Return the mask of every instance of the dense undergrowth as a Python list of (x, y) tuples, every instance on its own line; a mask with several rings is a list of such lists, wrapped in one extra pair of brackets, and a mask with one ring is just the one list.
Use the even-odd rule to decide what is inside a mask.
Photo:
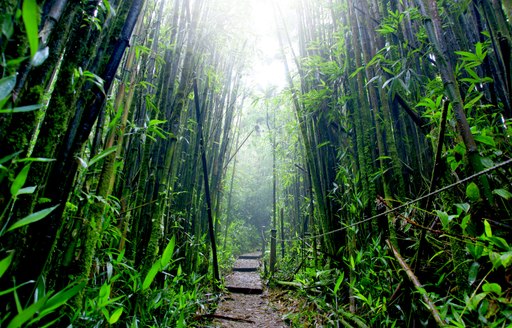
[(186, 327), (213, 308), (217, 300), (218, 274), (228, 272), (236, 255), (268, 245), (270, 229), (277, 230), (277, 272), (265, 271), (273, 284), (292, 290), (298, 309), (286, 316), (292, 326), (418, 327), (423, 326), (478, 327), (509, 327), (512, 323), (512, 165), (512, 34), (510, 1), (486, 0), (371, 0), (295, 1), (288, 13), (273, 3), (275, 33), (279, 50), (264, 60), (281, 60), (288, 86), (254, 90), (244, 81), (252, 52), (257, 53), (244, 19), (252, 7), (248, 1), (123, 0), (119, 1), (3, 0), (0, 23), (0, 325), (8, 328), (66, 326)]
[(508, 327), (512, 321), (512, 305), (510, 301), (510, 267), (512, 259), (512, 252), (506, 240), (495, 235), (488, 226), (485, 233), (474, 239), (465, 241), (467, 254), (471, 256), (463, 262), (469, 268), (465, 276), (466, 290), (458, 290), (460, 283), (453, 267), (448, 241), (449, 235), (434, 242), (439, 250), (428, 259), (426, 266), (435, 260), (444, 261), (444, 265), (421, 276), (422, 288), (416, 288), (399, 264), (388, 246), (383, 246), (380, 237), (369, 237), (365, 244), (361, 246), (354, 257), (348, 256), (344, 249), (340, 249), (341, 261), (318, 253), (314, 255), (312, 248), (300, 244), (285, 257), (278, 262), (279, 269), (274, 273), (271, 285), (279, 289), (289, 290), (289, 313), (284, 317), (293, 327), (315, 326), (377, 327), (375, 326), (398, 327), (409, 326), (419, 316), (423, 318), (419, 322), (424, 326), (432, 326), (436, 324), (430, 313), (431, 305), (424, 302), (423, 295), (427, 295), (438, 312), (443, 324), (450, 327)]

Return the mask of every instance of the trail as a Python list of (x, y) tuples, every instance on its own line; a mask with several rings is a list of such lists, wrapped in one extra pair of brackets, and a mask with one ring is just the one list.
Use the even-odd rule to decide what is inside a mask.
[(281, 319), (277, 311), (273, 309), (270, 303), (268, 292), (264, 287), (261, 280), (259, 270), (261, 263), (261, 253), (251, 253), (242, 255), (236, 261), (233, 268), (233, 273), (226, 277), (226, 286), (229, 292), (221, 300), (215, 314), (216, 318), (213, 323), (215, 327), (270, 327), (275, 328), (288, 326)]

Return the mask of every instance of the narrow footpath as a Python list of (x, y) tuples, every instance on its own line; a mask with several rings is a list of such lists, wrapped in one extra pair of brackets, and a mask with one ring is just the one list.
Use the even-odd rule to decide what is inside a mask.
[(267, 327), (278, 328), (287, 326), (281, 319), (280, 314), (271, 306), (267, 292), (262, 283), (259, 270), (261, 266), (261, 252), (241, 255), (234, 264), (233, 271), (230, 275), (226, 277), (226, 288), (230, 292), (222, 297), (215, 314), (214, 327)]

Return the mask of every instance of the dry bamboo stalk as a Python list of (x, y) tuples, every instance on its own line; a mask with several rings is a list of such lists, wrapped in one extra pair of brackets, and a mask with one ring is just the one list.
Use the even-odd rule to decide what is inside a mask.
[(387, 239), (386, 241), (387, 245), (392, 250), (395, 257), (408, 276), (411, 281), (422, 296), (424, 301), (432, 314), (438, 326), (443, 327), (445, 326), (445, 322), (442, 319), (436, 307), (433, 302), (429, 297), (416, 276), (397, 250), (393, 246)]

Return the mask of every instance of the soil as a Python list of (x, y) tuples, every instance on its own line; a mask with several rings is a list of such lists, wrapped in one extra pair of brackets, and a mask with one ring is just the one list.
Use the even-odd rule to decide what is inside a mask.
[[(246, 294), (230, 293), (224, 296), (217, 309), (216, 314), (227, 318), (216, 318), (213, 323), (213, 327), (245, 328), (246, 327), (256, 327), (275, 328), (288, 327), (281, 318), (280, 313), (271, 305), (268, 292), (264, 290), (263, 294), (258, 295), (250, 294)], [(226, 319), (230, 318), (234, 320)]]

